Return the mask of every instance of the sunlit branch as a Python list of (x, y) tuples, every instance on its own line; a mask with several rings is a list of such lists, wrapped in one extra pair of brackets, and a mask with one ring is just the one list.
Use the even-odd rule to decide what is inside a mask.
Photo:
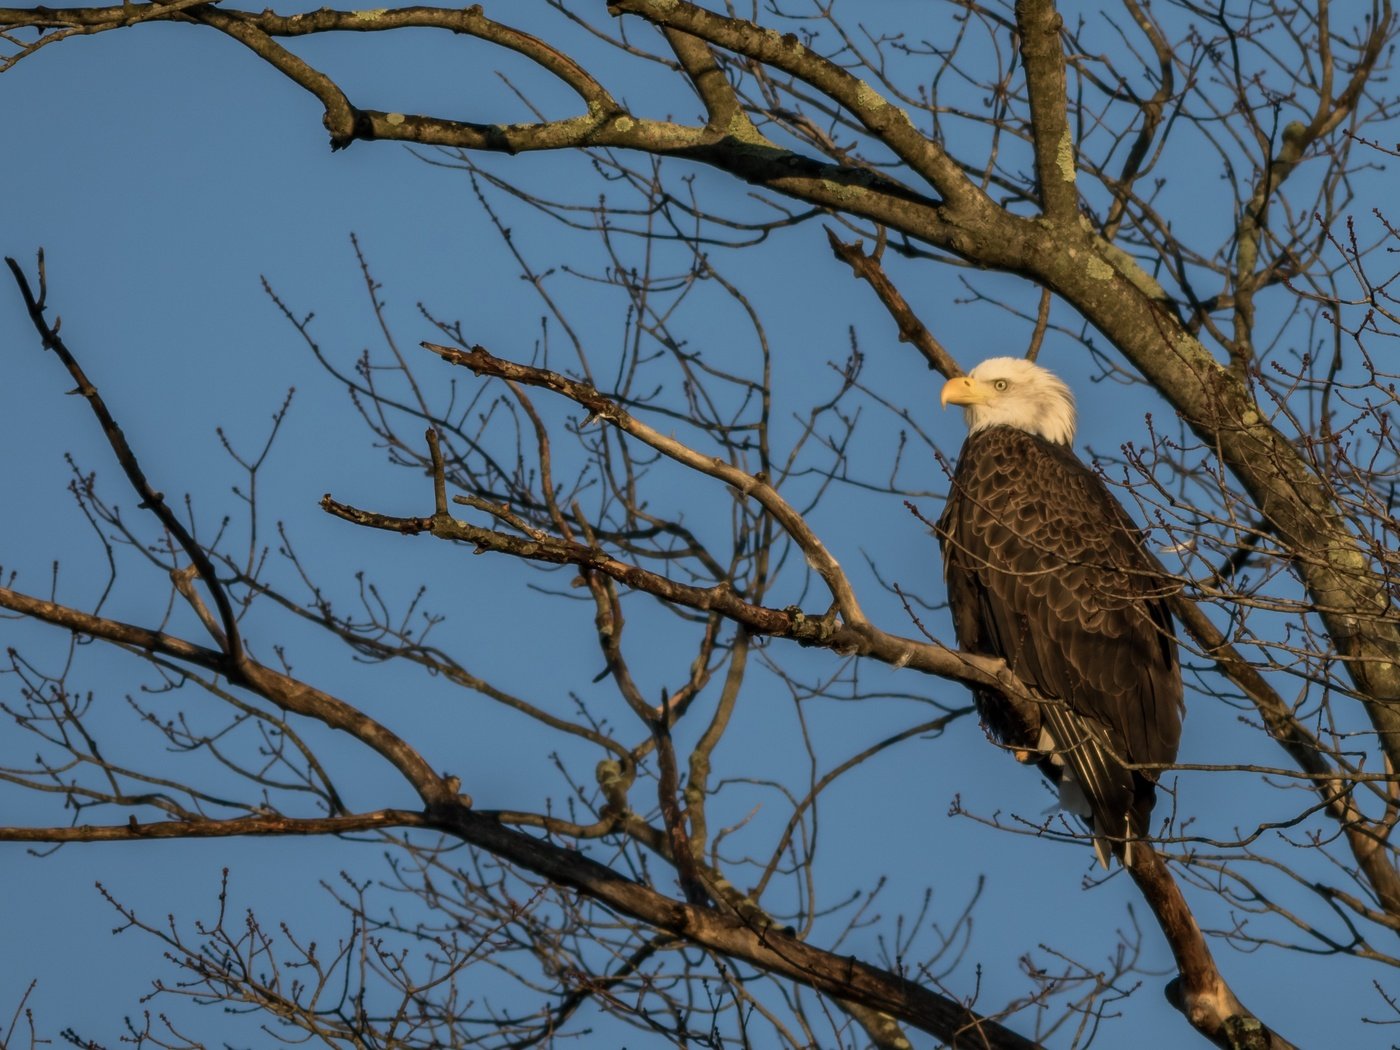
[(867, 622), (845, 573), (810, 527), (764, 477), (750, 474), (717, 457), (704, 455), (657, 431), (591, 387), (554, 372), (505, 361), (476, 346), (468, 351), (424, 342), (425, 347), (451, 363), (467, 367), (478, 375), (493, 376), (551, 390), (586, 408), (591, 419), (601, 419), (687, 467), (724, 482), (759, 503), (796, 542), (815, 571), (823, 578), (847, 627), (858, 627)]
[(1069, 122), (1065, 57), (1061, 41), (1062, 19), (1053, 0), (1017, 0), (1015, 7), (1021, 51), (1025, 67), (1038, 188), (1044, 214), (1054, 222), (1074, 222), (1080, 211), (1075, 177), (1077, 167)]
[(794, 34), (782, 35), (745, 20), (721, 16), (684, 0), (610, 0), (610, 12), (637, 15), (657, 25), (683, 31), (718, 46), (796, 76), (840, 104), (940, 192), (956, 208), (981, 208), (984, 199), (940, 145), (917, 130), (907, 115), (858, 78), (807, 48)]

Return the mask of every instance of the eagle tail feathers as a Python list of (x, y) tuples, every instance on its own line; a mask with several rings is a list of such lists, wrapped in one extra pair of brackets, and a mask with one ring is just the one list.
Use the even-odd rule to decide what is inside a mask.
[(1109, 859), (1121, 842), (1121, 855), (1125, 864), (1130, 861), (1136, 791), (1133, 775), (1117, 757), (1105, 728), (1074, 713), (1061, 703), (1047, 702), (1042, 706), (1041, 748), (1048, 763), (1056, 768), (1061, 808), (1080, 816), (1089, 827), (1097, 860), (1106, 871), (1109, 866)]

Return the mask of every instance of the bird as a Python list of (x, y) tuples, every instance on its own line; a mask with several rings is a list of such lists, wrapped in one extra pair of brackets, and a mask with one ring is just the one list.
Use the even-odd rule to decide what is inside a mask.
[(1074, 454), (1075, 402), (1069, 387), (1050, 370), (1022, 357), (992, 357), (943, 385), (940, 401), (962, 407), (969, 430), (954, 470), (946, 506), (934, 529), (942, 554), (949, 607), (958, 644), (963, 651), (1002, 659), (1030, 698), (1029, 704), (986, 685), (972, 690), (985, 730), (1024, 763), (1034, 763), (1058, 789), (1060, 806), (1087, 823), (1099, 864), (1107, 871), (1111, 855), (1131, 866), (1133, 840), (1147, 838), (1161, 769), (1176, 760), (1184, 710), (1177, 642), (1169, 605), (1175, 584), (1145, 548), (1145, 536), (1100, 477)]

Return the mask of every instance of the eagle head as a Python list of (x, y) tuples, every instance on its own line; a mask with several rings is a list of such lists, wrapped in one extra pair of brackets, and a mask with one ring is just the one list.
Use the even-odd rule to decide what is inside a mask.
[(995, 425), (1006, 425), (1037, 435), (1052, 443), (1068, 445), (1072, 442), (1076, 421), (1073, 395), (1065, 383), (1048, 370), (1026, 359), (1009, 357), (995, 357), (982, 361), (966, 375), (950, 379), (942, 389), (941, 402), (945, 407), (950, 403), (963, 406), (970, 433)]

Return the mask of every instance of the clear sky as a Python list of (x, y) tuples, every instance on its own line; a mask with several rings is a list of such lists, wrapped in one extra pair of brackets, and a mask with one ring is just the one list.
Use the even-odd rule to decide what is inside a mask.
[[(236, 510), (239, 474), (220, 448), (218, 425), (240, 451), (253, 452), (290, 387), (297, 395), (261, 491), (267, 529), (282, 520), (325, 578), (349, 594), (356, 570), (370, 570), (403, 601), (425, 580), (458, 649), (479, 670), (538, 698), (583, 688), (599, 668), (586, 609), (559, 621), (542, 652), (534, 626), (541, 607), (533, 569), (434, 543), (354, 530), (317, 509), (322, 492), (397, 514), (430, 511), (425, 479), (387, 467), (344, 396), (260, 289), (264, 274), (298, 314), (312, 311), (326, 352), (348, 367), (362, 348), (383, 346), (348, 238), (359, 236), (403, 346), (438, 335), (414, 308), (420, 301), (504, 358), (529, 359), (542, 311), (460, 173), (432, 166), (396, 144), (362, 143), (332, 155), (314, 101), (227, 38), (186, 27), (149, 26), (52, 45), (0, 77), (5, 147), (0, 153), (0, 250), (31, 268), (35, 248), (47, 250), (50, 306), (158, 487), (177, 499), (190, 492), (208, 523)], [(987, 746), (973, 719), (963, 719), (943, 741), (909, 743), (853, 774), (825, 804), (823, 874), (832, 900), (889, 875), (881, 912), (915, 911), (925, 886), (934, 887), (938, 919), (950, 922), (986, 875), (970, 958), (982, 963), (984, 1004), (1018, 990), (1017, 960), (1045, 943), (1100, 966), (1136, 897), (1122, 877), (1084, 891), (1089, 850), (1003, 834), (947, 813), (955, 794), (976, 811), (1037, 814), (1050, 802), (1034, 776)], [(383, 873), (378, 848), (331, 841), (236, 841), (69, 847), (43, 859), (1, 844), (0, 944), (0, 986), (0, 1025), (29, 977), (40, 980), (31, 1004), (46, 1036), (66, 1027), (111, 1045), (160, 968), (158, 944), (120, 926), (94, 882), (149, 917), (191, 922), (212, 913), (221, 868), (230, 868), (235, 906), (308, 925), (329, 943), (345, 920), (320, 887), (351, 866), (362, 878)], [(13, 287), (0, 281), (0, 468), (7, 508), (0, 518), (0, 564), (22, 590), (47, 594), (55, 561), (59, 599), (80, 606), (95, 600), (106, 580), (103, 554), (67, 492), (66, 453), (105, 480), (108, 496), (136, 514), (95, 423), (55, 359), (42, 353)], [(853, 329), (881, 390), (900, 389), (948, 458), (963, 439), (961, 419), (937, 411), (937, 384), (859, 283), (829, 254), (820, 224), (806, 223), (749, 252), (715, 252), (716, 261), (757, 303), (774, 346), (785, 421), (833, 386)], [(481, 805), (536, 807), (553, 767), (515, 719), (475, 704), (469, 723), (442, 684), (415, 680), (406, 693), (389, 672), (314, 650), (297, 671), (377, 711), (463, 780)], [(367, 106), (496, 120), (525, 115), (492, 71), (497, 58), (481, 45), (420, 34), (310, 41), (299, 50), (343, 79)], [(1359, 1015), (1382, 1012), (1361, 966), (1273, 951), (1241, 956), (1220, 945), (1220, 964), (1242, 998), (1302, 1046), (1381, 1045)], [(897, 502), (843, 492), (815, 521), (840, 561), (854, 566), (870, 553), (892, 579), (933, 598), (940, 590), (935, 544)], [(927, 322), (963, 363), (1024, 349), (1026, 329), (986, 302), (960, 304), (948, 273), (902, 266), (897, 273)], [(1074, 382), (1084, 414), (1079, 447), (1110, 451), (1144, 436), (1143, 413), (1163, 408), (1091, 380), (1092, 362), (1073, 342), (1052, 335), (1044, 360)], [(806, 758), (788, 702), (756, 695), (724, 756), (727, 776), (804, 776)], [(875, 701), (857, 715), (833, 705), (815, 719), (821, 770), (910, 721), (907, 707)], [(596, 241), (516, 211), (512, 233), (534, 265), (596, 265)], [(1232, 731), (1236, 712), (1194, 704), (1182, 749), (1195, 762), (1221, 761), (1258, 740)], [(623, 331), (621, 303), (581, 282), (559, 281), (560, 293), (598, 355)], [(1141, 1047), (1193, 1046), (1195, 1038), (1159, 994), (1164, 978), (1150, 978), (1125, 1006), (1146, 1027)], [(79, 663), (83, 684), (113, 706), (142, 679), (128, 658), (89, 645)], [(747, 355), (753, 337), (734, 310), (697, 311), (686, 331), (695, 343)], [(164, 590), (129, 571), (106, 612), (146, 623), (162, 616)], [(578, 160), (542, 155), (494, 161), (493, 170), (541, 184), (584, 177)], [(163, 1000), (150, 1007), (173, 1012), (209, 1042), (239, 1038), (241, 1020)], [(1216, 829), (1261, 819), (1242, 798), (1183, 795), (1183, 806), (1208, 811)], [(60, 659), (64, 647), (30, 625), (0, 620), (0, 640)], [(1034, 311), (1035, 291), (1007, 278), (976, 274), (975, 288)], [(885, 1), (867, 8), (941, 32), (934, 6)], [(904, 479), (937, 493), (943, 476), (927, 449), (916, 449)], [(9, 822), (64, 820), (14, 792), (0, 792)], [(896, 427), (873, 410), (864, 456), (889, 456)], [(891, 686), (964, 704), (961, 687), (903, 676)], [(753, 205), (716, 174), (699, 172), (700, 189), (738, 211)], [(893, 630), (909, 630), (895, 600), (869, 585), (866, 603)], [(407, 803), (350, 770), (358, 807)], [(1171, 962), (1139, 903), (1148, 964), (1165, 973)], [(677, 662), (658, 630), (658, 683)], [(1358, 214), (1380, 197), (1379, 181), (1359, 185)], [(683, 104), (635, 85), (655, 111)], [(1204, 896), (1201, 914), (1214, 926), (1230, 920)], [(874, 935), (845, 948), (874, 960)], [(967, 969), (949, 982), (957, 994), (973, 993)], [(0, 677), (0, 701), (13, 700), (16, 682)], [(931, 495), (918, 502), (928, 518), (941, 506)], [(282, 635), (254, 639), (267, 653)], [(537, 3), (518, 15), (546, 20)]]

